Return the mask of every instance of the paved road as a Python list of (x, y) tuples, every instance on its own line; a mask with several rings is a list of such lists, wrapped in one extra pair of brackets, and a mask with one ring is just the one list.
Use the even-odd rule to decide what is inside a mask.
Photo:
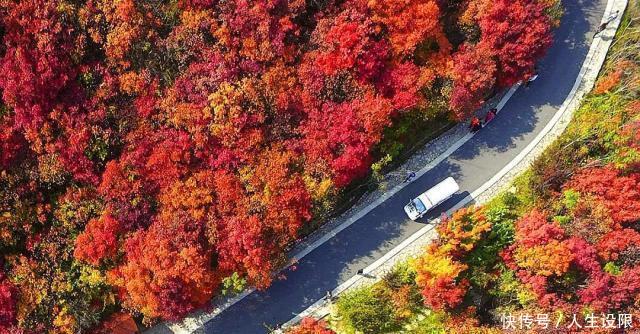
[(253, 293), (226, 310), (206, 324), (202, 332), (216, 334), (251, 334), (268, 332), (266, 327), (285, 322), (324, 296), (324, 294), (353, 276), (357, 270), (370, 264), (424, 226), (424, 222), (412, 222), (407, 219), (402, 208), (409, 200), (448, 176), (453, 176), (461, 186), (461, 192), (445, 203), (427, 219), (438, 217), (439, 213), (452, 206), (487, 181), (517, 155), (541, 131), (557, 110), (570, 92), (589, 49), (593, 32), (599, 23), (606, 5), (606, 0), (564, 0), (566, 11), (561, 27), (556, 31), (554, 44), (547, 56), (539, 66), (540, 77), (527, 88), (521, 88), (511, 99), (495, 120), (455, 152), (447, 159), (400, 191), (339, 234), (301, 259), (295, 272), (287, 272), (287, 279), (275, 282), (268, 290)]

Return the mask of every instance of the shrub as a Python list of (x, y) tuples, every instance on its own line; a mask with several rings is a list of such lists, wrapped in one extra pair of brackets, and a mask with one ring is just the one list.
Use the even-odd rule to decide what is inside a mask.
[(389, 293), (375, 285), (356, 289), (347, 292), (341, 295), (336, 304), (337, 309), (340, 319), (340, 325), (341, 333), (352, 334), (359, 332), (366, 334), (371, 334), (388, 333), (399, 329), (399, 324), (395, 317), (395, 311)]

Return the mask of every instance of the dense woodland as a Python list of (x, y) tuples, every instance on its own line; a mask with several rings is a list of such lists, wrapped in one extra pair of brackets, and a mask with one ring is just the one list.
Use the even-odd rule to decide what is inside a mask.
[[(555, 0), (115, 0), (0, 0), (0, 333), (67, 333), (109, 331), (114, 322), (126, 322), (127, 313), (148, 323), (161, 319), (173, 320), (204, 306), (215, 296), (237, 292), (245, 286), (268, 287), (274, 273), (286, 260), (286, 249), (298, 239), (310, 220), (327, 210), (343, 189), (368, 175), (397, 120), (410, 112), (428, 122), (443, 111), (450, 120), (464, 120), (491, 94), (532, 75), (535, 64), (552, 42), (552, 31), (562, 12)], [(533, 278), (546, 268), (526, 267), (526, 252), (514, 247), (511, 265), (530, 268)], [(577, 179), (572, 187), (579, 192), (602, 180), (587, 171), (589, 178)], [(638, 211), (626, 210), (610, 221), (630, 229), (628, 216)], [(568, 234), (554, 243), (566, 251), (577, 246)], [(533, 212), (528, 221), (546, 219), (542, 212)], [(631, 176), (620, 176), (619, 183), (638, 182)], [(608, 257), (621, 252), (613, 244)], [(566, 270), (568, 264), (562, 263), (553, 269)], [(605, 192), (584, 198), (606, 197)], [(571, 210), (585, 206), (581, 200)], [(442, 306), (455, 306), (455, 299)]]
[[(364, 333), (368, 334), (395, 333), (503, 333), (505, 328), (517, 333), (634, 333), (640, 323), (640, 5), (638, 0), (630, 2), (604, 68), (594, 89), (575, 114), (565, 133), (546, 150), (523, 175), (519, 176), (505, 192), (483, 206), (461, 209), (437, 226), (439, 238), (416, 258), (401, 264), (377, 283), (342, 294), (335, 305), (333, 315), (322, 322), (307, 318), (290, 332), (294, 334)], [(622, 315), (631, 315), (630, 328), (620, 321)], [(539, 313), (549, 318), (546, 329), (538, 320)], [(530, 318), (529, 327), (521, 321)]]

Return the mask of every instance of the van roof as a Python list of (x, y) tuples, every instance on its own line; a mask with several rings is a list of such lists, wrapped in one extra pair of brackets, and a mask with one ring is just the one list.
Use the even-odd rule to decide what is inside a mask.
[(458, 191), (459, 191), (459, 186), (452, 177), (448, 177), (419, 196), (417, 197), (427, 206), (427, 210), (439, 204)]

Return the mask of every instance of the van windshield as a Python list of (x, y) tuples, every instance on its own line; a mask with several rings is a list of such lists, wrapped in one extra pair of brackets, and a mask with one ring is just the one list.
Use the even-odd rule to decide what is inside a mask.
[(416, 209), (418, 212), (422, 212), (426, 211), (426, 208), (422, 201), (418, 198), (416, 198), (413, 200), (413, 204)]

